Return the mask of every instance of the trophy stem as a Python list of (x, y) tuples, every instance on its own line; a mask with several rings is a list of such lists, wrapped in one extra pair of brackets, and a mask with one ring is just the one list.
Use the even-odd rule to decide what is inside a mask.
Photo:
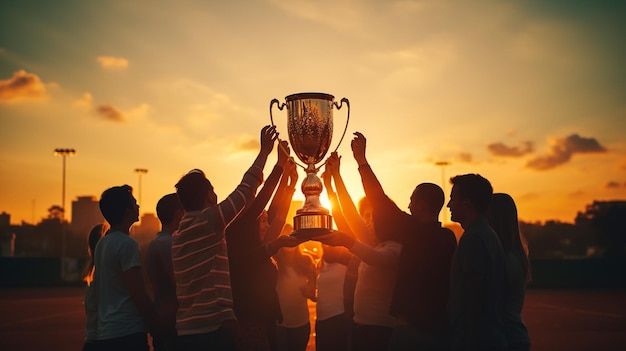
[(313, 236), (328, 233), (332, 228), (332, 217), (329, 210), (322, 206), (320, 200), (320, 195), (323, 189), (322, 181), (316, 174), (314, 165), (309, 164), (307, 171), (307, 175), (303, 181), (301, 189), (305, 197), (305, 201), (303, 207), (297, 210), (294, 219), (294, 227), (295, 231), (292, 235), (298, 236), (305, 235), (309, 235)]
[(323, 185), (321, 180), (316, 174), (315, 169), (313, 165), (308, 165), (310, 166), (306, 169), (307, 174), (301, 185), (301, 189), (305, 197), (305, 201), (303, 207), (296, 212), (299, 213), (303, 213), (307, 212), (314, 213), (322, 213), (327, 214), (330, 212), (322, 206), (320, 200), (320, 195), (323, 189)]

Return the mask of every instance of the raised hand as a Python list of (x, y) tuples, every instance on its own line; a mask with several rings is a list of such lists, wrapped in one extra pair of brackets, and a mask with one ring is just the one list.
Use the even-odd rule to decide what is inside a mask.
[(261, 153), (267, 156), (270, 154), (274, 146), (274, 142), (278, 139), (278, 133), (275, 126), (266, 125), (262, 128), (260, 140), (261, 144), (260, 154)]
[(354, 133), (355, 137), (351, 142), (351, 146), (353, 153), (354, 158), (358, 165), (360, 166), (367, 163), (366, 154), (366, 139), (363, 134), (359, 132)]
[(325, 171), (330, 172), (331, 175), (335, 176), (339, 175), (340, 163), (340, 159), (342, 159), (338, 156), (337, 152), (332, 152), (329, 158), (327, 159), (325, 167)]

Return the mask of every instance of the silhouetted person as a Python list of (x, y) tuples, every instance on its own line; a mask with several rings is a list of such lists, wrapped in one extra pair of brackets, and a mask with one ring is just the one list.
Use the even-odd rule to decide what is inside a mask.
[[(305, 351), (307, 346), (310, 334), (310, 321), (308, 299), (316, 302), (316, 282), (317, 274), (314, 262), (311, 256), (304, 254), (299, 246), (280, 248), (274, 256), (278, 269), (277, 286), (276, 286), (283, 318), (276, 328), (276, 335), (277, 351)], [(291, 230), (283, 234), (288, 235)]]
[(152, 333), (154, 351), (167, 351), (175, 349), (176, 335), (176, 313), (178, 305), (176, 294), (176, 289), (172, 261), (172, 233), (177, 230), (184, 211), (176, 193), (172, 193), (162, 197), (157, 203), (156, 212), (161, 224), (161, 229), (150, 243), (146, 255), (146, 270), (152, 285), (155, 307), (164, 323), (162, 330)]
[(315, 343), (317, 351), (345, 351), (349, 349), (349, 344), (352, 325), (352, 315), (346, 315), (344, 291), (345, 281), (349, 262), (353, 256), (345, 247), (335, 247), (323, 244), (322, 247), (323, 252), (318, 265), (316, 316), (315, 329)]
[[(355, 351), (368, 350), (386, 350), (396, 322), (395, 317), (389, 313), (396, 279), (401, 247), (396, 227), (391, 225), (381, 213), (376, 212), (375, 201), (370, 195), (370, 185), (366, 179), (362, 178), (367, 198), (372, 207), (370, 226), (368, 232), (374, 234), (373, 245), (369, 244), (346, 233), (339, 231), (318, 238), (323, 244), (346, 247), (357, 257), (361, 260), (359, 267), (354, 299), (354, 322), (351, 337), (351, 350)], [(354, 155), (357, 162), (361, 157), (364, 165), (366, 163), (364, 154), (365, 149), (363, 140), (362, 154), (355, 151)], [(333, 169), (333, 163), (340, 160), (331, 161), (332, 157), (327, 161), (327, 170)]]
[(503, 193), (494, 193), (492, 198), (488, 213), (489, 224), (497, 233), (504, 250), (506, 262), (506, 284), (504, 294), (505, 309), (503, 321), (504, 331), (508, 346), (508, 350), (521, 351), (530, 351), (530, 340), (528, 332), (521, 315), (525, 297), (526, 286), (530, 281), (530, 266), (526, 247), (521, 233), (519, 229), (518, 214), (514, 200), (510, 195)]
[[(237, 334), (237, 342), (238, 350), (266, 350), (275, 349), (276, 324), (283, 320), (276, 290), (277, 276), (277, 269), (271, 257), (282, 247), (299, 245), (300, 240), (290, 236), (279, 236), (281, 229), (284, 225), (298, 177), (295, 163), (289, 157), (289, 149), (287, 141), (279, 141), (277, 162), (253, 201), (247, 205), (243, 212), (226, 229), (226, 233), (234, 311), (238, 321)], [(268, 212), (264, 210), (278, 184), (278, 188), (273, 198), (271, 206), (273, 218), (269, 218)]]
[(450, 297), (449, 302), (452, 350), (506, 350), (506, 344), (502, 327), (505, 258), (503, 249), (496, 233), (489, 225), (486, 215), (493, 191), (488, 180), (477, 174), (465, 174), (451, 178), (452, 188), (448, 205), (453, 221), (460, 223), (464, 230), (453, 258), (450, 279)]
[(91, 230), (88, 236), (88, 250), (89, 260), (83, 274), (83, 278), (87, 285), (85, 289), (84, 301), (84, 305), (86, 317), (86, 333), (85, 342), (83, 347), (83, 351), (93, 351), (98, 350), (97, 339), (97, 304), (95, 290), (95, 284), (92, 284), (94, 272), (94, 255), (96, 246), (103, 234), (105, 226), (102, 224), (96, 224)]
[(402, 245), (390, 311), (396, 318), (396, 325), (389, 344), (391, 350), (440, 350), (445, 340), (444, 333), (447, 329), (446, 316), (447, 299), (449, 294), (449, 275), (452, 257), (456, 248), (456, 240), (452, 231), (441, 226), (438, 217), (445, 201), (443, 190), (437, 185), (430, 183), (421, 183), (415, 188), (410, 197), (409, 209), (411, 214), (404, 212), (387, 196), (369, 164), (366, 157), (366, 139), (361, 133), (356, 132), (352, 144), (353, 155), (358, 164), (365, 192), (372, 205), (377, 232), (383, 230), (389, 231)]
[(252, 199), (263, 178), (263, 168), (278, 136), (275, 127), (265, 126), (261, 132), (261, 148), (251, 167), (246, 171), (240, 184), (225, 200), (219, 203), (212, 185), (201, 170), (195, 169), (183, 176), (176, 185), (177, 193), (185, 212), (178, 229), (172, 236), (172, 259), (177, 289), (178, 307), (176, 322), (179, 350), (235, 350), (235, 340), (233, 332), (235, 321), (229, 273), (229, 262), (224, 230)]
[(134, 351), (149, 350), (147, 335), (147, 325), (152, 329), (157, 329), (157, 316), (153, 305), (148, 296), (145, 288), (138, 243), (128, 234), (132, 224), (138, 221), (139, 207), (136, 200), (132, 194), (132, 188), (126, 185), (111, 188), (104, 191), (99, 202), (101, 213), (110, 225), (109, 231), (100, 240), (96, 247), (94, 258), (95, 265), (94, 280), (97, 298), (98, 311), (97, 322), (97, 336), (100, 349), (115, 351), (130, 350)]
[[(357, 282), (360, 260), (346, 248), (341, 246), (337, 247), (322, 244), (323, 254), (318, 266), (318, 297), (316, 309), (317, 317), (315, 326), (316, 330), (316, 350), (321, 351), (345, 350), (349, 349), (354, 317), (354, 296)], [(340, 173), (340, 158), (337, 153), (333, 152), (326, 162), (322, 177), (331, 208), (333, 219), (339, 231), (346, 233), (374, 246), (378, 245), (373, 232), (371, 209), (368, 201), (364, 198), (359, 201), (358, 209), (354, 204)]]

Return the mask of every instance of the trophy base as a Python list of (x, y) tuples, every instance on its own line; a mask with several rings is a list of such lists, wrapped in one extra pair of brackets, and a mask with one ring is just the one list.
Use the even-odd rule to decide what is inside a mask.
[(309, 239), (318, 236), (330, 233), (332, 230), (332, 216), (328, 214), (318, 213), (299, 213), (294, 218), (294, 230), (290, 235), (300, 239)]

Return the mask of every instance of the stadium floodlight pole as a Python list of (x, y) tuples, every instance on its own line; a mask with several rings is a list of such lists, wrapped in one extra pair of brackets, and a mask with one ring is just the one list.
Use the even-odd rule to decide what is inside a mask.
[[(450, 165), (450, 162), (446, 161), (438, 161), (434, 163), (436, 164), (434, 165), (441, 167), (442, 184), (442, 188), (444, 193), (444, 198), (445, 200), (446, 189), (445, 168), (446, 166)], [(447, 221), (447, 210), (446, 201), (444, 201), (444, 210), (443, 223), (445, 224)]]
[[(62, 221), (65, 220), (65, 205), (66, 183), (66, 158), (69, 156), (76, 156), (76, 150), (72, 148), (56, 148), (54, 151), (54, 156), (62, 156), (62, 202), (61, 204), (62, 208), (61, 217)], [(66, 251), (66, 238), (65, 227), (62, 222), (62, 257), (65, 257)]]
[(76, 156), (76, 150), (71, 148), (56, 148), (54, 151), (54, 156), (62, 156), (62, 201), (61, 205), (63, 210), (62, 215), (62, 219), (66, 218), (65, 217), (65, 200), (66, 178), (66, 158), (69, 156)]
[(135, 171), (133, 172), (138, 173), (138, 202), (141, 209), (142, 201), (142, 175), (148, 173), (148, 170), (144, 168), (137, 168), (133, 170)]

